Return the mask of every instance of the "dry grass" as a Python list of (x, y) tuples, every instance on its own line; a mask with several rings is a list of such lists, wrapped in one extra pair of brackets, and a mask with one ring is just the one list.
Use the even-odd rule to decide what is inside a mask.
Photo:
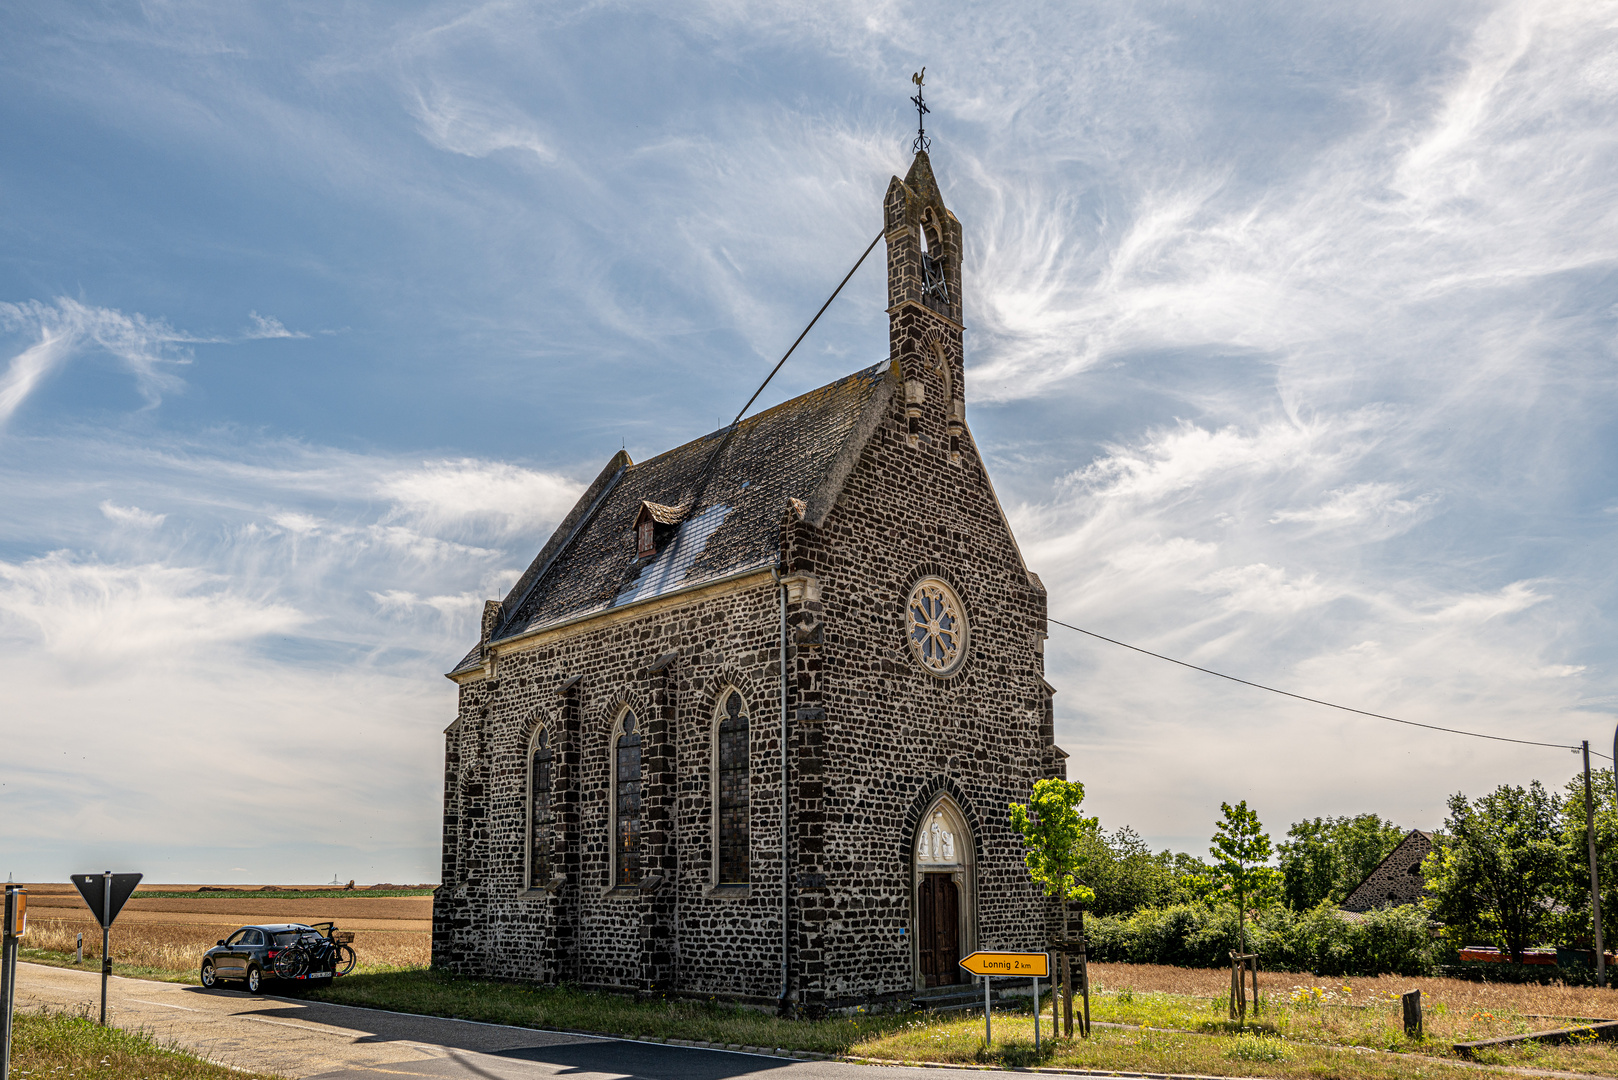
[(1512, 1075), (1397, 1054), (1339, 1049), (1250, 1033), (1216, 1037), (1158, 1030), (1123, 1030), (1096, 1028), (1090, 1038), (1052, 1043), (1047, 1026), (1041, 1054), (1034, 1054), (1032, 1020), (1025, 1016), (996, 1015), (993, 1044), (984, 1044), (982, 1017), (944, 1021), (917, 1018), (900, 1030), (867, 1039), (852, 1048), (851, 1054), (896, 1063), (942, 1062), (1020, 1067), (1039, 1065), (1088, 1070), (1322, 1080), (1477, 1080)]
[[(255, 895), (142, 898), (147, 891), (194, 891), (198, 886), (143, 885), (120, 913), (112, 932), (112, 954), (116, 970), (123, 974), (195, 982), (203, 953), (239, 926), (252, 923), (336, 921), (342, 929), (354, 931), (359, 971), (372, 972), (419, 968), (430, 964), (431, 897), (376, 897), (334, 889), (328, 899), (268, 898)], [(23, 948), (29, 960), (72, 965), (77, 932), (85, 935), (85, 965), (100, 961), (101, 930), (91, 919), (76, 889), (69, 883), (30, 884), (30, 929)]]
[[(1424, 1007), (1435, 1008), (1441, 1004), (1449, 1014), (1510, 1013), (1526, 1016), (1603, 1019), (1618, 1018), (1618, 994), (1600, 988), (1472, 982), (1458, 979), (1393, 976), (1338, 978), (1319, 978), (1303, 973), (1259, 973), (1260, 993), (1271, 999), (1291, 998), (1298, 989), (1318, 987), (1322, 993), (1336, 994), (1330, 1004), (1345, 1005), (1384, 1003), (1411, 989), (1422, 989)], [(1181, 968), (1157, 965), (1090, 964), (1091, 980), (1099, 989), (1145, 991), (1206, 998), (1228, 994), (1229, 970)]]
[[(342, 923), (371, 926), (378, 922), (413, 922), (412, 929), (430, 930), (431, 897), (372, 897), (336, 894), (330, 899), (265, 899), (251, 896), (143, 899), (138, 892), (126, 905), (119, 917), (119, 924), (130, 918), (151, 919), (157, 915), (180, 916), (179, 920), (157, 918), (153, 921), (195, 921), (248, 923), (271, 921), (304, 922), (332, 919)], [(88, 911), (76, 891), (70, 895), (59, 892), (36, 895), (30, 885), (30, 917), (49, 918), (83, 918)]]
[[(176, 922), (172, 923), (124, 922), (121, 918), (112, 931), (112, 955), (117, 966), (165, 973), (195, 982), (203, 953), (237, 927), (239, 923)], [(358, 930), (353, 944), (359, 960), (357, 970), (374, 972), (426, 966), (430, 961), (430, 934), (415, 931)], [(32, 919), (24, 942), (32, 960), (45, 959), (37, 953), (50, 953), (58, 962), (71, 960), (75, 952), (75, 934), (83, 932), (86, 967), (100, 960), (101, 933), (99, 926), (88, 920)]]

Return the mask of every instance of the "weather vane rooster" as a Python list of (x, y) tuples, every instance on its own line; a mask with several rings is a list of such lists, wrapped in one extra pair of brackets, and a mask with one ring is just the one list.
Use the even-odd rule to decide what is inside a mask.
[(920, 71), (912, 74), (912, 81), (918, 88), (917, 94), (910, 99), (917, 109), (918, 115), (918, 134), (913, 144), (913, 153), (921, 153), (930, 149), (930, 139), (925, 135), (924, 116), (930, 112), (923, 99), (923, 88), (925, 72), (925, 66)]

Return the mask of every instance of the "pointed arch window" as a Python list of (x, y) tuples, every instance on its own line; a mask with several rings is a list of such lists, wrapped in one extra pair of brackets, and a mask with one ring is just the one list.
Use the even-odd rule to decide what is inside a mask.
[(618, 886), (633, 886), (639, 884), (641, 873), (640, 847), (642, 802), (642, 739), (635, 715), (630, 711), (624, 711), (617, 726), (613, 742), (614, 854), (613, 885)]
[(553, 784), (553, 753), (546, 727), (541, 725), (535, 735), (530, 753), (529, 799), (528, 888), (541, 888), (549, 883), (551, 876), (552, 839), (553, 835), (551, 799)]
[(930, 208), (924, 213), (919, 231), (922, 249), (921, 256), (923, 275), (923, 302), (934, 309), (947, 314), (950, 299), (947, 281), (945, 254), (942, 240), (943, 234), (935, 214)]
[(721, 885), (746, 884), (750, 881), (750, 729), (749, 721), (741, 695), (733, 690), (724, 696), (716, 730), (716, 859), (718, 870), (717, 883)]

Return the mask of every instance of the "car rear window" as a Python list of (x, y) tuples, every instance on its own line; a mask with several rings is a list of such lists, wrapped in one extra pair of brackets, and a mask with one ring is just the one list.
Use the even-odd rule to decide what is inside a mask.
[(275, 947), (286, 947), (296, 943), (301, 937), (314, 933), (309, 930), (290, 930), (273, 933)]

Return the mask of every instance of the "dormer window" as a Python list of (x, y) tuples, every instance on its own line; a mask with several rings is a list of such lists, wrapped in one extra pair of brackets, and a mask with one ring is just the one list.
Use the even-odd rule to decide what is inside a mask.
[(688, 504), (673, 506), (643, 501), (634, 523), (637, 557), (643, 559), (653, 557), (669, 537), (673, 536), (691, 508)]

